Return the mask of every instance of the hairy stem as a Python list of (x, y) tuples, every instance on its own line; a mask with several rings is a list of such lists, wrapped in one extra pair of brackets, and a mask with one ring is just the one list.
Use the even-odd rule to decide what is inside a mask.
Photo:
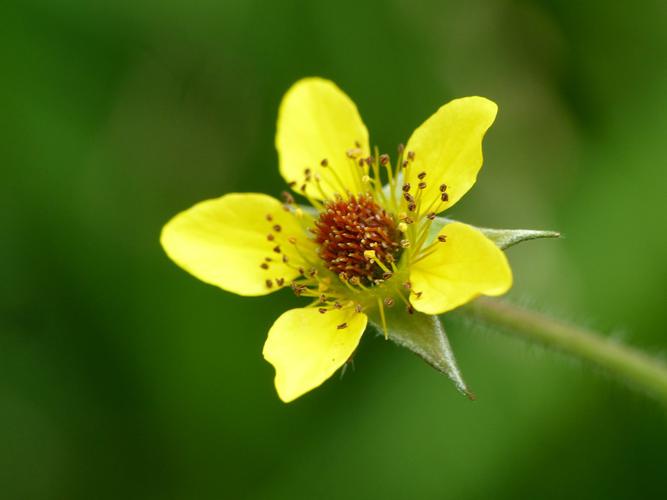
[(598, 333), (500, 300), (481, 297), (467, 306), (466, 310), (479, 320), (491, 326), (496, 326), (530, 341), (537, 342), (547, 347), (553, 348), (594, 364), (638, 389), (642, 389), (667, 404), (667, 364), (661, 360), (650, 356), (638, 350), (606, 337)]

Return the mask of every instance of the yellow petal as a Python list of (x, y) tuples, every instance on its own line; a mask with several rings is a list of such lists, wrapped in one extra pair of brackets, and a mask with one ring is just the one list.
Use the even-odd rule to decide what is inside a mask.
[(322, 314), (315, 308), (290, 309), (279, 317), (270, 329), (263, 351), (264, 358), (276, 369), (275, 384), (279, 397), (285, 402), (289, 402), (320, 385), (348, 360), (358, 345), (367, 323), (367, 316), (362, 313), (355, 313), (353, 309), (332, 310)]
[[(282, 262), (282, 256), (287, 255), (290, 263), (297, 266), (302, 263), (294, 245), (289, 243), (288, 238), (293, 237), (297, 239), (296, 244), (308, 251), (312, 248), (312, 242), (308, 240), (296, 217), (285, 210), (278, 200), (263, 194), (240, 194), (234, 193), (215, 199), (204, 201), (177, 215), (164, 226), (161, 236), (162, 247), (173, 261), (199, 279), (228, 291), (247, 296), (265, 295), (280, 287), (277, 279), (284, 280), (283, 287), (298, 275), (298, 271)], [(281, 253), (273, 251), (277, 246)]]
[(423, 293), (418, 299), (415, 294), (411, 294), (411, 302), (416, 309), (427, 314), (439, 314), (455, 308), (480, 295), (496, 296), (504, 293), (512, 286), (512, 273), (504, 253), (490, 240), (475, 228), (461, 223), (449, 223), (438, 234), (447, 237), (444, 243), (436, 240), (434, 252), (412, 266), (410, 277), (413, 291)]
[[(328, 198), (336, 192), (344, 196), (346, 190), (356, 194), (361, 191), (361, 170), (347, 154), (348, 151), (358, 149), (355, 155), (367, 157), (369, 155), (368, 132), (353, 101), (332, 82), (319, 78), (306, 78), (295, 83), (284, 96), (279, 111), (276, 140), (276, 147), (278, 151), (280, 172), (288, 183), (295, 182), (297, 192), (304, 183), (305, 170), (310, 169), (311, 173), (320, 177), (322, 190)], [(308, 195), (319, 199), (323, 198), (313, 181), (306, 187)], [(321, 166), (323, 159), (328, 163), (326, 167)]]
[[(414, 160), (408, 168), (406, 179), (415, 188), (421, 181), (417, 176), (424, 171), (427, 175), (423, 180), (427, 185), (421, 196), (420, 212), (434, 211), (439, 212), (456, 203), (472, 186), (482, 165), (482, 140), (485, 133), (494, 121), (497, 111), (497, 105), (490, 100), (480, 97), (467, 97), (454, 100), (443, 106), (414, 131), (407, 144), (406, 151), (412, 151), (415, 155)], [(447, 186), (448, 201), (440, 202), (440, 187), (443, 183)], [(433, 200), (438, 200), (430, 209), (429, 206)]]

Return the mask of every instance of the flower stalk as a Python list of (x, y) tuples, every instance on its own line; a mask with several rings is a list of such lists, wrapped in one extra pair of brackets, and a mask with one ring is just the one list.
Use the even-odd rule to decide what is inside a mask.
[(461, 310), (489, 326), (498, 327), (523, 339), (541, 344), (546, 347), (555, 349), (597, 366), (633, 387), (648, 393), (667, 405), (667, 363), (632, 347), (588, 329), (555, 319), (540, 313), (517, 306), (505, 301), (481, 297), (466, 306)]

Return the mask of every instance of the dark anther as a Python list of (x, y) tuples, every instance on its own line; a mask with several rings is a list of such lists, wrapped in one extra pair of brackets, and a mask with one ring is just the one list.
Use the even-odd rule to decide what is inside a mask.
[[(284, 190), (281, 194), (282, 197), (285, 203), (291, 205), (295, 203), (295, 201), (292, 195), (289, 193), (285, 191)], [(267, 220), (272, 220), (270, 219), (269, 219), (267, 216)]]
[(414, 314), (414, 309), (410, 304), (406, 309), (409, 314)]
[(318, 310), (321, 314), (325, 314), (327, 311), (327, 309), (325, 308), (319, 308)]
[(274, 247), (273, 250), (276, 253), (281, 253), (281, 250), (279, 245), (278, 245)]
[(382, 154), (379, 158), (380, 164), (383, 165), (383, 166), (388, 164), (390, 159), (388, 155), (386, 154)]
[(281, 226), (277, 224), (273, 226), (273, 228), (276, 232), (280, 232), (282, 228), (281, 227)]
[(438, 241), (445, 243), (447, 239), (446, 235), (439, 235), (438, 237)]
[(361, 148), (361, 144), (357, 141), (355, 141), (355, 144), (356, 148)]
[(304, 168), (304, 174), (307, 178), (308, 177), (311, 175), (311, 170), (310, 168), (306, 168), (305, 170)]
[(425, 182), (421, 182), (418, 184), (418, 188), (423, 190), (424, 189), (428, 186), (427, 185)]
[(274, 241), (275, 238), (273, 234), (268, 234), (267, 237), (268, 241)]
[(447, 185), (443, 183), (439, 186), (440, 192), (445, 192), (447, 189)]
[(418, 174), (418, 178), (419, 180), (423, 180), (426, 176), (427, 175), (426, 172), (422, 172)]
[(412, 282), (407, 281), (403, 283), (403, 287), (408, 290), (410, 290), (412, 286), (411, 283)]
[(403, 196), (406, 201), (410, 203), (410, 202), (414, 202), (414, 198), (408, 192), (404, 192), (404, 194)]
[(266, 216), (266, 220), (270, 222), (271, 220), (272, 222), (273, 218), (271, 214), (267, 214)]
[(348, 327), (347, 323), (342, 323), (337, 326), (337, 329), (344, 329)]
[(310, 268), (308, 272), (308, 275), (311, 277), (315, 277), (318, 273), (317, 269), (315, 268)]
[(282, 258), (282, 262), (284, 263), (288, 263), (288, 259), (287, 255), (283, 255)]
[(276, 284), (280, 287), (282, 287), (284, 284), (284, 278), (277, 278), (276, 280)]
[(397, 150), (399, 155), (401, 155), (403, 152), (405, 147), (404, 144), (400, 143), (398, 146)]
[(265, 282), (267, 288), (271, 288), (273, 287), (273, 283), (272, 280), (268, 279)]
[(328, 160), (325, 158), (321, 160), (320, 165), (323, 167), (327, 167), (328, 165)]
[(407, 167), (409, 163), (408, 160), (404, 160), (401, 165), (404, 169), (405, 168)]
[(413, 292), (414, 296), (415, 294), (416, 299), (422, 298), (421, 297), (423, 292), (419, 291), (420, 292)]
[(415, 152), (413, 151), (408, 151), (408, 159), (410, 160), (414, 160), (415, 156)]
[(383, 279), (386, 280), (390, 279), (393, 275), (391, 272), (385, 272), (382, 276)]
[(383, 301), (384, 305), (388, 307), (392, 307), (394, 304), (394, 299), (391, 297), (386, 297)]
[(409, 183), (407, 183), (402, 186), (403, 193), (404, 192), (409, 192), (409, 191), (411, 187)]
[(431, 221), (435, 219), (436, 217), (436, 216), (435, 212), (431, 212), (426, 215), (427, 219), (431, 220)]
[(290, 181), (288, 184), (289, 187), (294, 188), (292, 187), (296, 186), (297, 182), (295, 181)]
[(334, 308), (337, 309), (342, 309), (342, 306), (337, 300), (334, 304)]
[(442, 202), (447, 202), (449, 198), (448, 194), (446, 192), (442, 192), (440, 197)]
[(412, 212), (416, 210), (416, 204), (414, 203), (409, 203), (408, 206), (408, 210)]
[(265, 262), (263, 262), (260, 266), (262, 269), (267, 270), (269, 269), (269, 265)]
[(356, 313), (361, 313), (363, 309), (363, 306), (361, 304), (357, 303), (354, 308)]

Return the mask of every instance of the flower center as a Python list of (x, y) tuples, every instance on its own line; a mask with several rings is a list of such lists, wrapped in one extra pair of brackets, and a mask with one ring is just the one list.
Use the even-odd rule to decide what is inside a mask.
[[(400, 233), (393, 218), (375, 202), (371, 195), (352, 196), (344, 200), (339, 198), (327, 203), (321, 212), (313, 230), (315, 242), (319, 244), (319, 254), (329, 270), (339, 275), (343, 279), (353, 282), (360, 280), (367, 284), (372, 284), (387, 274), (390, 267), (398, 259), (401, 248), (400, 243)], [(369, 258), (369, 253), (373, 254), (374, 258)]]

